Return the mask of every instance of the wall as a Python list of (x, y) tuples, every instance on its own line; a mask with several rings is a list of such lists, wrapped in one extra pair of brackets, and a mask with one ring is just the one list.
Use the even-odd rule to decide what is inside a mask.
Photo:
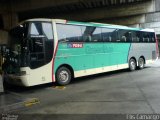
[(7, 44), (8, 42), (8, 32), (3, 30), (0, 30), (0, 44)]

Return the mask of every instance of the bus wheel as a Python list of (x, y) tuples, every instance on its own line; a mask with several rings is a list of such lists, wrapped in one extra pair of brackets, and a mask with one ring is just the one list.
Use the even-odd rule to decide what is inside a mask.
[(138, 61), (138, 65), (139, 69), (143, 69), (144, 68), (144, 64), (145, 64), (144, 60), (141, 56)]
[(135, 59), (131, 58), (129, 61), (129, 68), (132, 72), (133, 71), (136, 69), (136, 63)]
[(60, 85), (66, 85), (70, 83), (71, 79), (71, 71), (66, 67), (61, 67), (57, 70), (56, 77), (56, 82)]

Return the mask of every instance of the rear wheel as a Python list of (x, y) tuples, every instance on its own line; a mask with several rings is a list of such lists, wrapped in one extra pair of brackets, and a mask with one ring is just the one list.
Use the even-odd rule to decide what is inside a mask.
[(131, 58), (129, 61), (129, 68), (132, 72), (133, 71), (136, 69), (136, 63), (135, 59)]
[(145, 62), (143, 58), (141, 56), (138, 61), (138, 65), (139, 69), (143, 69), (144, 67)]
[(56, 81), (58, 84), (59, 85), (66, 85), (70, 83), (72, 76), (71, 78), (72, 74), (71, 76), (71, 71), (66, 67), (61, 67), (57, 70), (56, 77)]

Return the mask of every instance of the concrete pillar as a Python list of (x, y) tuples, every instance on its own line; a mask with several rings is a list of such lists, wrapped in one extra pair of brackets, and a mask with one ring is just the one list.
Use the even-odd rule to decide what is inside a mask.
[(8, 32), (3, 30), (0, 30), (0, 44), (8, 44)]
[(18, 17), (17, 13), (6, 13), (2, 14), (3, 24), (4, 22), (4, 28), (5, 30), (9, 30), (13, 27), (17, 25), (18, 21)]

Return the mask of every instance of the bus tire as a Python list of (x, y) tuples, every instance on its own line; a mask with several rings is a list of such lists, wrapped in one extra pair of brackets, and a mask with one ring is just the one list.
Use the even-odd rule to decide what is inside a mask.
[(139, 69), (143, 69), (145, 64), (145, 62), (143, 58), (141, 56), (138, 61), (138, 65)]
[(132, 71), (136, 70), (137, 65), (136, 64), (136, 60), (132, 58), (129, 60), (129, 67), (130, 71)]
[(59, 68), (56, 73), (56, 83), (59, 85), (66, 85), (70, 83), (72, 76), (71, 71), (66, 67), (63, 66)]

